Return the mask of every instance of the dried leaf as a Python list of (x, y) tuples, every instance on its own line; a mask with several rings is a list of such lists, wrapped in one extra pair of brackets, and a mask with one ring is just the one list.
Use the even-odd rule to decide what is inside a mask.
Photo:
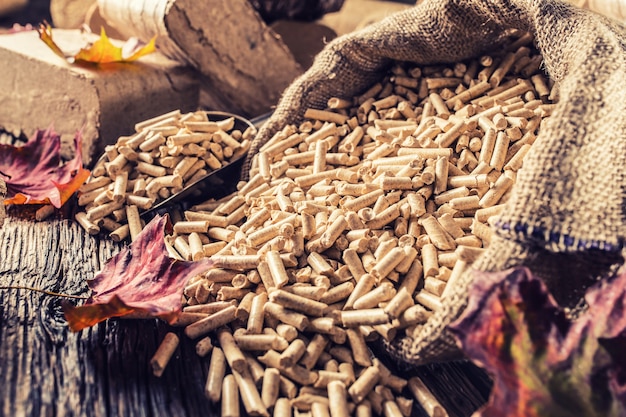
[(24, 146), (14, 146), (0, 143), (0, 153), (3, 157), (0, 161), (0, 177), (6, 182), (7, 190), (7, 198), (3, 204), (52, 204), (59, 209), (86, 180), (91, 172), (82, 167), (81, 134), (77, 133), (74, 140), (76, 149), (74, 158), (62, 165), (60, 156), (61, 140), (59, 135), (50, 128), (44, 131), (38, 130)]
[(155, 43), (156, 37), (153, 37), (149, 43), (133, 52), (130, 56), (125, 57), (123, 53), (123, 49), (112, 44), (106, 34), (103, 27), (101, 31), (100, 39), (95, 42), (88, 48), (81, 49), (75, 57), (76, 62), (106, 63), (117, 62), (128, 62), (136, 60), (145, 55), (155, 51)]
[(93, 293), (83, 306), (75, 307), (69, 304), (64, 304), (65, 316), (71, 330), (76, 331), (92, 326), (111, 317), (121, 317), (134, 318), (157, 317), (172, 323), (179, 315), (182, 307), (181, 300), (184, 287), (190, 278), (209, 269), (213, 262), (209, 259), (192, 262), (169, 258), (164, 239), (165, 234), (172, 229), (168, 216), (157, 216), (145, 228), (133, 243), (108, 261), (101, 272), (88, 282)]
[[(74, 56), (68, 59), (69, 62), (80, 63), (90, 63), (101, 64), (117, 62), (131, 62), (155, 51), (156, 36), (151, 39), (147, 44), (141, 44), (134, 38), (130, 39), (121, 47), (115, 46), (107, 36), (104, 28), (101, 28), (100, 38), (92, 44), (82, 49)], [(65, 59), (67, 56), (52, 39), (52, 30), (49, 24), (40, 24), (38, 30), (41, 40), (52, 49), (54, 53)]]
[(50, 25), (46, 23), (41, 23), (38, 28), (39, 37), (55, 54), (65, 59), (65, 55), (52, 39), (52, 30)]
[(461, 317), (451, 327), (468, 357), (491, 373), (494, 378), (494, 386), (490, 402), (476, 415), (488, 417), (506, 415), (547, 417), (590, 416), (623, 416), (626, 412), (624, 389), (626, 361), (621, 354), (626, 346), (626, 273), (608, 282), (603, 282), (588, 291), (586, 298), (589, 308), (575, 321), (568, 320), (541, 280), (535, 277), (525, 267), (497, 273), (476, 273), (467, 308)]

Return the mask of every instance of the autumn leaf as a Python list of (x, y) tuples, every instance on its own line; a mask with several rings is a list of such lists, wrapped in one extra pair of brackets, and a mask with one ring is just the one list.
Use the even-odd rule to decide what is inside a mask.
[(62, 306), (71, 331), (78, 331), (113, 317), (141, 318), (156, 317), (173, 323), (180, 313), (182, 306), (181, 302), (184, 286), (190, 278), (209, 269), (213, 262), (209, 259), (191, 262), (177, 260), (169, 257), (164, 240), (165, 234), (171, 232), (172, 228), (168, 215), (162, 216), (157, 215), (143, 230), (132, 244), (107, 261), (104, 267), (88, 284), (93, 293), (84, 305), (76, 307), (69, 304)]
[(76, 151), (74, 158), (62, 165), (60, 156), (61, 140), (59, 135), (50, 128), (44, 131), (38, 129), (31, 139), (23, 146), (0, 144), (0, 177), (5, 181), (7, 188), (7, 197), (3, 204), (52, 204), (59, 209), (86, 180), (91, 172), (83, 168), (81, 145), (82, 138), (79, 131), (76, 135), (74, 141)]
[[(117, 62), (131, 62), (155, 51), (155, 47), (156, 37), (154, 37), (146, 44), (139, 43), (136, 38), (131, 38), (121, 47), (114, 45), (107, 36), (104, 28), (101, 28), (100, 38), (90, 45), (82, 49), (75, 55), (69, 58), (69, 62), (78, 63), (86, 63), (103, 64)], [(43, 23), (39, 25), (38, 32), (41, 40), (56, 54), (65, 59), (68, 57), (52, 39), (52, 30), (49, 24)]]
[(498, 273), (476, 273), (469, 297), (469, 303), (463, 314), (451, 327), (466, 355), (477, 364), (485, 368), (494, 378), (494, 386), (489, 403), (475, 415), (489, 417), (508, 415), (537, 417), (626, 416), (625, 378), (626, 374), (626, 360), (623, 354), (626, 348), (626, 273), (608, 282), (602, 282), (588, 291), (586, 298), (588, 309), (574, 321), (567, 318), (542, 281), (524, 267)]
[(81, 49), (74, 58), (76, 62), (106, 63), (119, 62), (128, 62), (136, 60), (145, 55), (155, 51), (155, 43), (156, 37), (153, 37), (148, 44), (136, 50), (129, 56), (125, 57), (123, 53), (123, 49), (112, 44), (106, 34), (103, 27), (101, 31), (100, 39), (93, 43), (90, 47)]
[(50, 25), (46, 23), (40, 23), (38, 29), (39, 36), (42, 41), (57, 55), (65, 59), (66, 57), (65, 55), (55, 42), (52, 39), (52, 29)]

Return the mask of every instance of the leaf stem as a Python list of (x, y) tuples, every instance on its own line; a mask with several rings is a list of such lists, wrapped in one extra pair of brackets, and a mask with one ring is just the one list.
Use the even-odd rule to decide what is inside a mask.
[(37, 292), (43, 293), (50, 296), (70, 298), (77, 299), (87, 299), (87, 296), (81, 296), (65, 294), (37, 288), (26, 286), (16, 286), (10, 285), (12, 286), (0, 286), (0, 290), (9, 289), (15, 289), (17, 290), (22, 289)]

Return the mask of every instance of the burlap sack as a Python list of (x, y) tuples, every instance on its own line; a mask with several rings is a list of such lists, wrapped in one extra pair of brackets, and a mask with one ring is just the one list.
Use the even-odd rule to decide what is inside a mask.
[[(560, 99), (555, 111), (543, 125), (535, 144), (527, 156), (505, 210), (493, 228), (496, 235), (487, 251), (473, 266), (480, 270), (499, 270), (517, 265), (526, 265), (543, 278), (561, 303), (575, 308), (586, 287), (596, 279), (607, 276), (623, 262), (622, 252), (626, 235), (626, 76), (626, 30), (616, 22), (556, 0), (427, 0), (415, 7), (394, 15), (361, 31), (339, 38), (327, 45), (310, 69), (286, 90), (272, 118), (260, 131), (250, 152), (250, 158), (271, 135), (286, 124), (299, 121), (307, 107), (323, 108), (331, 96), (352, 97), (376, 81), (393, 60), (403, 60), (423, 64), (457, 62), (492, 50), (503, 30), (513, 28), (532, 32), (545, 61), (545, 69), (559, 85)], [(460, 352), (445, 327), (458, 316), (467, 303), (467, 289), (473, 275), (467, 272), (456, 286), (454, 294), (443, 300), (444, 308), (432, 316), (417, 339), (404, 338), (386, 347), (393, 356), (414, 364), (457, 357)], [(249, 169), (250, 159), (243, 170)]]

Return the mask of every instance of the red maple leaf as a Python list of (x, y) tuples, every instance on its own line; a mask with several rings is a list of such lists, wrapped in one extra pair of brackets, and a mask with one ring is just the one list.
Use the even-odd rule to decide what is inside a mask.
[(52, 204), (59, 209), (69, 198), (85, 181), (91, 172), (83, 168), (81, 145), (82, 138), (79, 131), (76, 135), (74, 141), (76, 150), (74, 158), (62, 165), (60, 156), (61, 140), (59, 135), (50, 128), (44, 131), (37, 130), (31, 139), (23, 146), (0, 144), (0, 176), (5, 182), (7, 186), (7, 198), (3, 204)]
[(209, 258), (198, 261), (181, 261), (169, 257), (165, 244), (164, 237), (172, 228), (168, 215), (162, 216), (157, 215), (144, 229), (132, 244), (107, 261), (104, 267), (88, 284), (92, 291), (91, 295), (83, 306), (75, 307), (69, 304), (62, 306), (71, 331), (79, 331), (112, 317), (140, 318), (155, 317), (163, 319), (172, 324), (181, 312), (181, 300), (184, 287), (190, 278), (209, 269), (213, 263)]
[(451, 327), (466, 355), (494, 377), (494, 386), (489, 403), (475, 415), (485, 417), (493, 417), (507, 415), (540, 417), (621, 416), (626, 415), (626, 362), (623, 353), (626, 348), (626, 274), (622, 274), (608, 281), (604, 281), (589, 289), (585, 298), (589, 308), (575, 320), (568, 319), (549, 292), (544, 282), (524, 267), (496, 273), (476, 273), (470, 292), (469, 304), (461, 317)]

